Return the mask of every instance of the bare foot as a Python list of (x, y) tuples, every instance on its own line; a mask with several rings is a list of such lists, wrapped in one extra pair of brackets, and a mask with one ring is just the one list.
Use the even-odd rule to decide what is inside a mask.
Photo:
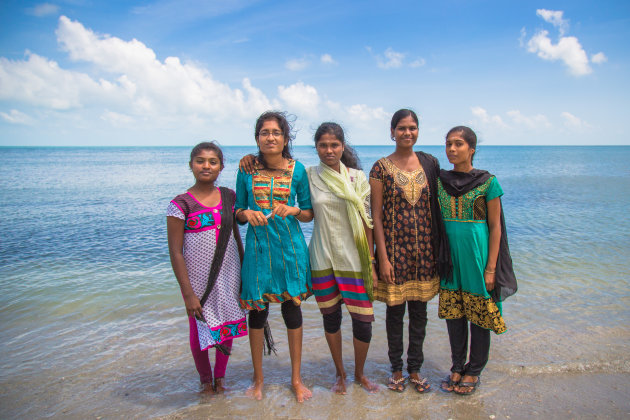
[(308, 399), (312, 397), (312, 393), (300, 380), (298, 381), (293, 383), (293, 387), (295, 392), (297, 401), (301, 403)]
[(337, 394), (344, 395), (346, 394), (346, 387), (345, 382), (346, 378), (345, 375), (343, 376), (338, 376), (336, 377), (336, 381), (331, 389), (331, 391)]
[(224, 378), (215, 378), (214, 381), (214, 388), (216, 393), (219, 394), (223, 394), (226, 388), (225, 389), (224, 382)]
[(213, 384), (210, 382), (206, 383), (202, 383), (202, 387), (203, 387), (201, 391), (202, 394), (211, 395), (215, 394), (214, 387), (213, 389)]
[(370, 393), (374, 393), (378, 391), (380, 387), (376, 384), (372, 382), (364, 375), (359, 378), (355, 378), (355, 382), (356, 382), (363, 388)]
[(257, 400), (261, 400), (262, 398), (262, 393), (264, 382), (262, 381), (254, 381), (251, 386), (247, 389), (246, 394), (248, 396)]

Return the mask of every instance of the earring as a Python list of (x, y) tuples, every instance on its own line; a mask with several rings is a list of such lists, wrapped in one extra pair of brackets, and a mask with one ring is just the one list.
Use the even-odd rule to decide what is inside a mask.
[(392, 136), (391, 139), (394, 143), (396, 140), (394, 136)]

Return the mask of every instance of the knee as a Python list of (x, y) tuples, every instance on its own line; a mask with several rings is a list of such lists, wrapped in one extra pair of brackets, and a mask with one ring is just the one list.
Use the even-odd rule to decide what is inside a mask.
[(267, 306), (263, 311), (255, 310), (250, 310), (248, 318), (249, 324), (249, 329), (262, 329), (267, 321), (269, 308)]
[(366, 343), (370, 343), (372, 335), (372, 326), (371, 322), (361, 321), (357, 320), (353, 318), (352, 320), (353, 330), (353, 336), (359, 341)]
[(302, 314), (301, 307), (297, 305), (292, 301), (289, 300), (282, 303), (281, 308), (283, 318), (287, 329), (296, 329), (302, 327)]
[(323, 316), (323, 321), (324, 329), (326, 333), (333, 334), (339, 331), (341, 325), (342, 319), (342, 314), (341, 307), (338, 307), (336, 311), (331, 313), (325, 314)]

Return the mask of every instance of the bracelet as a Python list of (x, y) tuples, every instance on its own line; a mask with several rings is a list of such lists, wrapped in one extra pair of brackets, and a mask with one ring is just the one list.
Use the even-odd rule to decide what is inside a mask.
[(298, 207), (299, 212), (298, 210), (298, 213), (294, 216), (296, 217), (300, 215), (302, 211), (301, 208)]
[(491, 270), (485, 269), (484, 272), (490, 274), (495, 274), (496, 272), (496, 268), (495, 270)]
[(374, 264), (378, 263), (377, 262), (375, 258), (373, 256), (371, 259), (371, 263)]

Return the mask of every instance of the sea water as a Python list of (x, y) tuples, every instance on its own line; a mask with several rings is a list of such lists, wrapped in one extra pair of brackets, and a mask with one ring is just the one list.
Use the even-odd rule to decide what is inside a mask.
[[(188, 165), (190, 148), (0, 148), (0, 417), (5, 418), (114, 418), (170, 416), (175, 418), (244, 417), (334, 418), (352, 416), (364, 418), (528, 417), (533, 415), (618, 417), (630, 415), (628, 388), (630, 328), (630, 147), (479, 147), (474, 166), (495, 173), (505, 193), (502, 199), (519, 291), (504, 303), (504, 317), (509, 330), (499, 337), (493, 334), (490, 358), (479, 393), (467, 399), (437, 391), (421, 396), (411, 389), (397, 395), (383, 388), (374, 396), (353, 385), (346, 396), (330, 393), (335, 371), (323, 333), (321, 317), (313, 297), (304, 304), (304, 342), (302, 377), (315, 394), (309, 402), (296, 404), (289, 386), (290, 371), (286, 335), (278, 307), (272, 307), (270, 319), (279, 354), (264, 357), (266, 387), (263, 403), (250, 400), (243, 395), (252, 376), (248, 339), (236, 339), (226, 378), (230, 390), (224, 396), (208, 397), (199, 394), (199, 381), (188, 346), (188, 325), (181, 296), (169, 263), (164, 215), (169, 200), (194, 184)], [(425, 360), (421, 373), (428, 378), (436, 391), (451, 365), (445, 322), (437, 318), (437, 301), (429, 302), (429, 321), (424, 348)], [(385, 383), (389, 373), (383, 304), (376, 301), (373, 337), (365, 371), (374, 382)], [(217, 183), (234, 188), (238, 158), (255, 150), (251, 147), (224, 147), (226, 165)], [(360, 146), (357, 150), (366, 173), (376, 160), (393, 152), (393, 146)], [(350, 321), (346, 312), (343, 327), (345, 365), (351, 380), (353, 369)], [(319, 164), (314, 147), (294, 147), (294, 156), (306, 166)], [(443, 168), (450, 168), (442, 147), (419, 147), (439, 158)], [(313, 224), (302, 224), (306, 240), (310, 239)]]

